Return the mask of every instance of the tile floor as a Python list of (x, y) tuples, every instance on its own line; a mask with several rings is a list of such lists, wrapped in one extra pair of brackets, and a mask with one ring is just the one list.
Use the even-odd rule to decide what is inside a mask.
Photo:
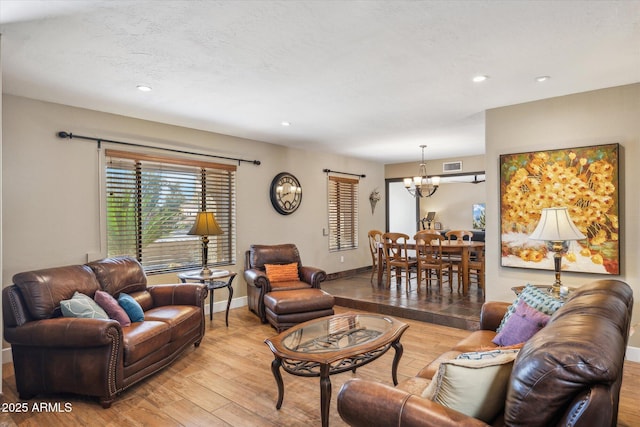
[(446, 284), (441, 295), (435, 288), (427, 292), (424, 283), (418, 291), (414, 281), (408, 293), (404, 284), (399, 287), (392, 283), (389, 290), (384, 286), (379, 286), (370, 280), (371, 275), (371, 271), (323, 282), (322, 289), (334, 295), (337, 305), (389, 315), (417, 320), (469, 330), (478, 329), (480, 309), (484, 301), (483, 292), (473, 283), (468, 295), (464, 296), (456, 291), (450, 291)]

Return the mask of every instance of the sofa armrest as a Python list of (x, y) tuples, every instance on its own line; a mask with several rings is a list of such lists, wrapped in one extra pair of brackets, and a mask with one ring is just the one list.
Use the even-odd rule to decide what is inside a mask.
[(114, 338), (121, 339), (122, 331), (119, 323), (114, 320), (62, 317), (28, 322), (20, 326), (14, 327), (4, 327), (4, 339), (13, 345), (41, 347), (68, 347), (72, 348), (104, 346), (113, 344)]
[(422, 426), (453, 426), (488, 426), (484, 422), (470, 417), (434, 402), (384, 384), (358, 379), (347, 380), (340, 391), (337, 398), (338, 411), (342, 419), (351, 426), (374, 427), (401, 426), (405, 427)]
[(480, 330), (490, 330), (495, 331), (498, 327), (507, 310), (508, 307), (511, 303), (499, 301), (490, 301), (483, 304), (480, 315)]
[(258, 269), (248, 269), (244, 271), (244, 278), (247, 285), (256, 287), (257, 288), (264, 288), (264, 294), (268, 293), (271, 289), (271, 285), (269, 280), (267, 277), (266, 272)]
[(152, 297), (154, 306), (156, 307), (172, 305), (190, 305), (204, 307), (204, 301), (207, 295), (207, 289), (204, 284), (194, 283), (185, 283), (183, 284), (167, 284), (150, 286), (146, 289)]
[(301, 280), (305, 282), (310, 284), (314, 288), (320, 288), (320, 283), (327, 279), (326, 272), (323, 270), (318, 268), (307, 266), (302, 266), (299, 268), (299, 272)]

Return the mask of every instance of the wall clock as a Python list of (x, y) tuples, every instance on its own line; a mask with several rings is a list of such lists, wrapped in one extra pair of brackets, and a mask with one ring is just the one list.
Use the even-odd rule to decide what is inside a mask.
[(282, 172), (275, 176), (271, 183), (270, 192), (270, 196), (271, 202), (276, 211), (283, 215), (289, 215), (296, 211), (300, 205), (302, 196), (302, 191), (301, 186), (297, 178), (293, 175), (287, 172)]

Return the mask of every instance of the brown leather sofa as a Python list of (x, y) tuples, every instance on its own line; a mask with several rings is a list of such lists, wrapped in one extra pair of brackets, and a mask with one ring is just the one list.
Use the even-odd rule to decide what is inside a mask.
[[(11, 343), (17, 390), (21, 399), (29, 399), (39, 394), (72, 393), (98, 397), (103, 407), (108, 408), (119, 393), (163, 368), (180, 356), (191, 345), (199, 346), (205, 331), (204, 302), (208, 291), (201, 284), (184, 284), (147, 286), (147, 278), (140, 264), (133, 258), (109, 258), (83, 265), (74, 265), (21, 273), (14, 276), (14, 284), (3, 289), (4, 339)], [(123, 292), (132, 296), (144, 309), (144, 320), (124, 327), (116, 320), (62, 317), (59, 301), (70, 299), (76, 291), (92, 297), (100, 289), (116, 297)]]
[(633, 303), (632, 289), (625, 283), (617, 280), (601, 280), (580, 287), (552, 317), (548, 324), (524, 344), (513, 365), (506, 396), (504, 411), (488, 424), (421, 397), (421, 393), (437, 370), (438, 363), (460, 353), (494, 346), (491, 341), (508, 304), (493, 302), (484, 304), (481, 316), (481, 328), (423, 369), (416, 377), (408, 379), (395, 388), (376, 382), (354, 379), (345, 383), (338, 395), (338, 409), (341, 416), (349, 425), (366, 427), (383, 426), (525, 426), (529, 427), (568, 426), (615, 426), (617, 422), (618, 404)]
[[(270, 292), (287, 291), (315, 288), (320, 290), (320, 283), (326, 279), (326, 272), (316, 267), (303, 266), (300, 257), (297, 247), (293, 244), (265, 245), (253, 244), (245, 254), (245, 265), (244, 278), (247, 284), (248, 308), (261, 319), (262, 323), (267, 323), (267, 316), (265, 306), (265, 295)], [(266, 274), (265, 264), (288, 264), (297, 262), (298, 266), (299, 280), (271, 283)]]

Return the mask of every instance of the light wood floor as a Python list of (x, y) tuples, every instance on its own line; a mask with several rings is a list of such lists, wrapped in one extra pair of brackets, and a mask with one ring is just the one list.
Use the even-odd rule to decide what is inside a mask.
[[(180, 359), (164, 370), (123, 393), (109, 409), (102, 409), (96, 400), (74, 396), (39, 396), (27, 403), (31, 405), (45, 402), (71, 405), (71, 412), (54, 412), (0, 413), (0, 426), (225, 426), (320, 426), (319, 407), (320, 394), (318, 378), (297, 377), (284, 373), (285, 393), (281, 410), (274, 409), (278, 391), (269, 366), (273, 357), (263, 340), (276, 334), (270, 326), (264, 325), (245, 307), (230, 310), (230, 328), (225, 328), (223, 313), (216, 313), (212, 324), (207, 320), (207, 331), (201, 347), (188, 350)], [(399, 380), (415, 375), (426, 364), (466, 335), (467, 331), (406, 319), (410, 326), (402, 338), (404, 353), (399, 365)], [(330, 426), (345, 426), (336, 410), (336, 395), (343, 383), (353, 377), (365, 378), (392, 384), (390, 372), (393, 355), (392, 350), (379, 359), (353, 373), (349, 372), (332, 376), (333, 393), (330, 412)], [(619, 416), (619, 426), (630, 427), (640, 425), (640, 363), (626, 362)], [(12, 365), (3, 365), (3, 408), (8, 409), (9, 404), (18, 402)], [(346, 308), (336, 307), (337, 313), (346, 312)]]

